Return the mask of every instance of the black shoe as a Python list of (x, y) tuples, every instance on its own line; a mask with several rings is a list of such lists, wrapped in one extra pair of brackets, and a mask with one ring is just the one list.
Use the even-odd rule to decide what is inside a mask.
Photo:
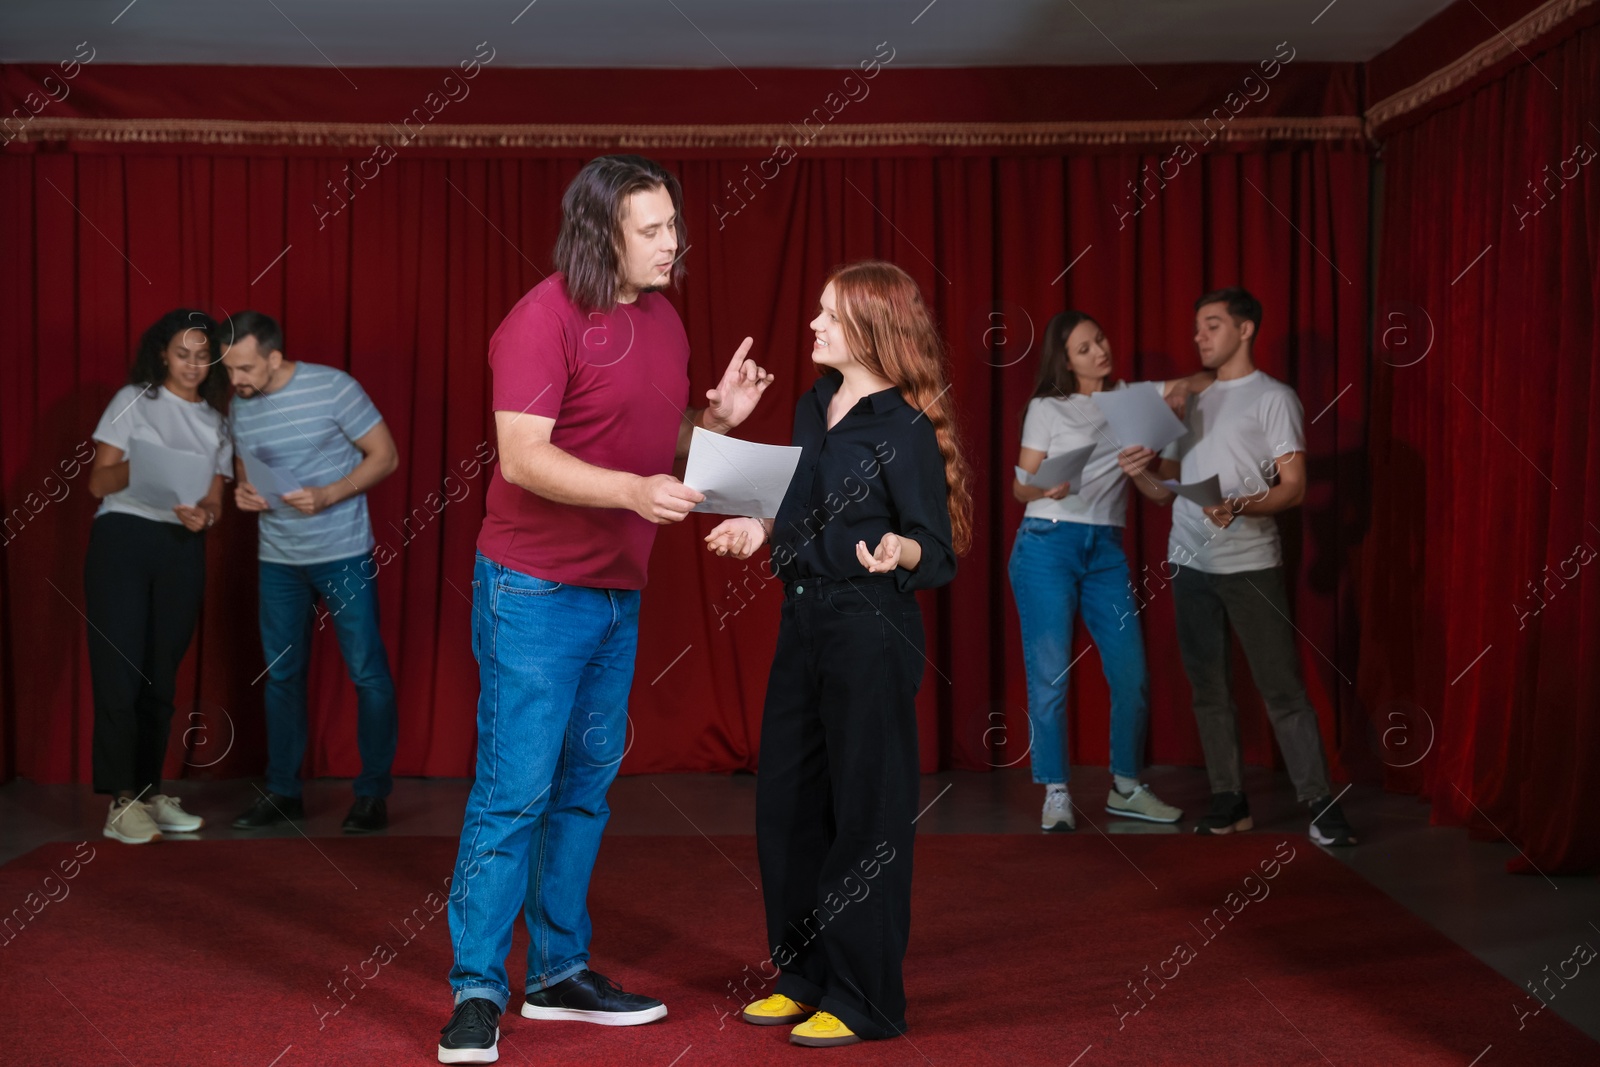
[(368, 833), (384, 829), (387, 825), (387, 813), (386, 802), (383, 798), (364, 796), (357, 796), (342, 825), (343, 833)]
[(1245, 795), (1241, 792), (1212, 793), (1208, 813), (1198, 820), (1195, 827), (1195, 833), (1203, 835), (1223, 835), (1251, 829), (1253, 825)]
[(463, 1001), (455, 1007), (449, 1020), (442, 1030), (438, 1051), (438, 1062), (449, 1064), (489, 1064), (497, 1061), (498, 1023), (501, 1012), (492, 1000), (474, 997)]
[(232, 828), (240, 830), (258, 829), (293, 820), (303, 820), (305, 816), (301, 798), (283, 796), (269, 791), (262, 794), (252, 806), (233, 821)]
[(573, 1020), (613, 1026), (639, 1025), (664, 1017), (668, 1010), (660, 1000), (641, 995), (626, 993), (613, 981), (592, 970), (584, 970), (551, 987), (527, 993), (521, 1012), (524, 1017), (545, 1020)]
[(1339, 804), (1328, 797), (1323, 797), (1309, 803), (1313, 814), (1309, 831), (1311, 839), (1319, 845), (1334, 847), (1349, 846), (1357, 843), (1352, 829), (1346, 819)]

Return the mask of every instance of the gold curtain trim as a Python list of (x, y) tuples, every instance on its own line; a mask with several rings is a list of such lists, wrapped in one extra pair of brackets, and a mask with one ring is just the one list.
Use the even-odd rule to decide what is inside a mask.
[(1410, 86), (1372, 105), (1366, 112), (1367, 128), (1371, 131), (1464, 85), (1487, 70), (1510, 57), (1593, 4), (1597, 0), (1550, 0), (1502, 32), (1498, 32), (1452, 62)]
[(720, 148), (773, 149), (781, 142), (793, 148), (882, 148), (902, 146), (966, 148), (1046, 148), (1059, 146), (1153, 144), (1215, 140), (1238, 142), (1270, 140), (1360, 140), (1365, 133), (1360, 116), (1323, 117), (1235, 118), (1222, 125), (1213, 139), (1202, 118), (1121, 122), (948, 123), (834, 124), (810, 127), (787, 124), (701, 125), (590, 124), (586, 125), (430, 125), (408, 129), (388, 123), (273, 122), (236, 120), (37, 118), (13, 135), (13, 140), (35, 142), (71, 140), (118, 143), (180, 143), (214, 145), (347, 147), (386, 145), (462, 149), (598, 149), (602, 148), (689, 149)]

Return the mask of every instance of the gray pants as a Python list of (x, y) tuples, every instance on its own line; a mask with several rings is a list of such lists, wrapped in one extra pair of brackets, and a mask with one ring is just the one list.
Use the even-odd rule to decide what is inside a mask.
[(1183, 663), (1192, 688), (1192, 699), (1212, 792), (1242, 792), (1242, 758), (1237, 709), (1231, 696), (1229, 623), (1239, 638), (1300, 801), (1308, 801), (1329, 795), (1328, 774), (1316, 712), (1308, 700), (1300, 674), (1282, 567), (1230, 574), (1215, 574), (1180, 567), (1173, 583), (1178, 638)]

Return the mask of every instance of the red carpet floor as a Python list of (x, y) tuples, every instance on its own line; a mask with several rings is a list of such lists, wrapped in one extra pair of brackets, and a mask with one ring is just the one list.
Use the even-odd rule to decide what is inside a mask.
[[(607, 837), (591, 893), (596, 968), (669, 1003), (666, 1021), (630, 1029), (525, 1021), (511, 1011), (504, 1028), (501, 1063), (685, 1066), (780, 1063), (1074, 1065), (1349, 1064), (1541, 1065), (1600, 1063), (1600, 1047), (1548, 1011), (1518, 1021), (1525, 994), (1303, 839), (1257, 833), (1214, 842), (1187, 835), (1104, 837), (1088, 830), (1069, 837), (925, 835), (918, 844), (912, 949), (907, 963), (910, 1031), (906, 1038), (824, 1051), (789, 1046), (784, 1028), (755, 1028), (723, 1016), (746, 998), (728, 990), (746, 980), (757, 994), (765, 955), (752, 838)], [(0, 907), (32, 916), (7, 926), (0, 952), (0, 1063), (92, 1065), (419, 1065), (433, 1062), (437, 1030), (448, 1014), (449, 935), (441, 901), (456, 842), (437, 838), (167, 842), (132, 849), (99, 838), (79, 847), (52, 844), (0, 869)], [(519, 987), (525, 938), (520, 929), (510, 975)]]

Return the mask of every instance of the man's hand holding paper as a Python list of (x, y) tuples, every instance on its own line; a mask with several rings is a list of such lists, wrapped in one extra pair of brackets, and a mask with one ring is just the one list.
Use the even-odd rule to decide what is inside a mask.
[(799, 447), (766, 445), (724, 436), (695, 427), (682, 482), (705, 496), (695, 507), (695, 511), (736, 516), (774, 517), (794, 475), (801, 452)]

